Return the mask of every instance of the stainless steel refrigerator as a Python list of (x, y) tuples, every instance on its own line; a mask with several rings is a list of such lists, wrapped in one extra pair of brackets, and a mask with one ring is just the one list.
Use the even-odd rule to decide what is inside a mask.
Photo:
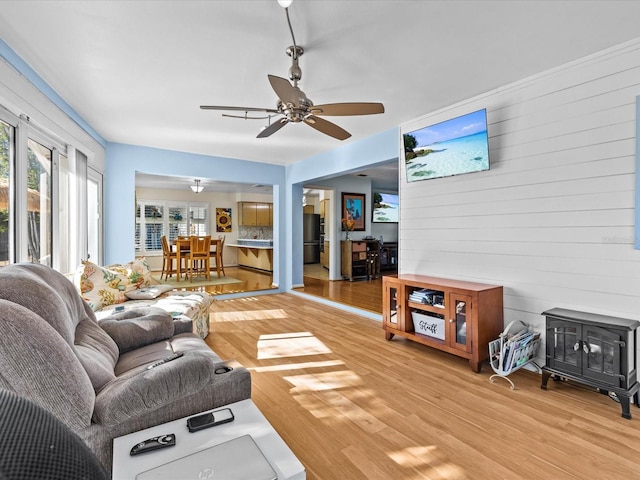
[(320, 214), (303, 214), (303, 260), (305, 264), (319, 263), (320, 259)]

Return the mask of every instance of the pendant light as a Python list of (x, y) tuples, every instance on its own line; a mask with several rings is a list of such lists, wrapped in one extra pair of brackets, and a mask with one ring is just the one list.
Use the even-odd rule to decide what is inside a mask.
[(200, 185), (200, 181), (199, 179), (195, 179), (195, 185), (190, 185), (191, 190), (195, 193), (197, 194), (203, 191), (204, 188), (205, 187)]

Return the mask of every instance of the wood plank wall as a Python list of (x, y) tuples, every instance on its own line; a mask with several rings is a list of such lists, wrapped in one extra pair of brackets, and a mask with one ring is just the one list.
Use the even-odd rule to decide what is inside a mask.
[(487, 108), (491, 171), (446, 178), (407, 183), (402, 159), (400, 166), (400, 272), (425, 274), (504, 285), (505, 324), (513, 320), (523, 320), (543, 332), (544, 320), (540, 313), (552, 307), (561, 307), (640, 319), (640, 251), (634, 250), (635, 120), (636, 96), (640, 95), (640, 43), (639, 39), (480, 96), (401, 125), (401, 132), (407, 132), (483, 108)]

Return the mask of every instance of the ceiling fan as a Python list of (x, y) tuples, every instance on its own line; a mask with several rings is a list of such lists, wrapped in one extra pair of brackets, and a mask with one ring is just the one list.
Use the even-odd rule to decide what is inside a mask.
[[(256, 138), (265, 138), (276, 132), (289, 123), (298, 123), (303, 122), (320, 132), (340, 140), (348, 139), (352, 135), (337, 125), (320, 117), (323, 116), (347, 116), (377, 114), (384, 113), (384, 107), (382, 103), (359, 102), (337, 103), (315, 105), (298, 86), (298, 82), (303, 75), (297, 60), (305, 52), (301, 46), (297, 46), (289, 18), (288, 8), (285, 8), (287, 18), (293, 41), (293, 46), (287, 47), (286, 52), (292, 59), (292, 65), (289, 71), (289, 77), (293, 84), (284, 78), (273, 75), (268, 75), (268, 79), (279, 100), (275, 108), (265, 108), (203, 105), (199, 107), (204, 110), (241, 111), (245, 112), (244, 116), (223, 114), (223, 116), (246, 119), (271, 119), (272, 115), (280, 116), (272, 123), (271, 123), (258, 134)], [(269, 117), (256, 117), (248, 116), (248, 112), (262, 112), (267, 113)]]

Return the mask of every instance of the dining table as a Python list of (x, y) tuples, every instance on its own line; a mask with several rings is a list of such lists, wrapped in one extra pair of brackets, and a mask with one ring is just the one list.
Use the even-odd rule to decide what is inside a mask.
[[(180, 281), (182, 272), (182, 259), (188, 257), (190, 252), (190, 246), (191, 240), (187, 237), (181, 237), (172, 241), (172, 246), (175, 247), (177, 267), (176, 266), (177, 281)], [(211, 237), (211, 254), (216, 254), (216, 268), (218, 279), (220, 276), (220, 272), (222, 263), (220, 258), (222, 238), (215, 238)], [(185, 281), (186, 279), (186, 271), (185, 273)]]

